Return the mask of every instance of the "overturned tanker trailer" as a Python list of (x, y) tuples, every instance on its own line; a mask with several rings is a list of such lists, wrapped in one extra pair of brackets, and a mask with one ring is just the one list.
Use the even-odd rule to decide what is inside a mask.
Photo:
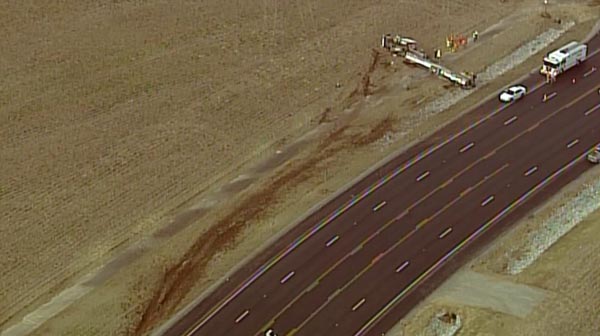
[(447, 68), (440, 65), (430, 60), (428, 56), (422, 52), (410, 51), (405, 54), (404, 59), (405, 63), (420, 65), (428, 69), (433, 73), (440, 77), (442, 77), (459, 86), (464, 89), (471, 89), (476, 87), (476, 75), (471, 73), (466, 72), (456, 73)]

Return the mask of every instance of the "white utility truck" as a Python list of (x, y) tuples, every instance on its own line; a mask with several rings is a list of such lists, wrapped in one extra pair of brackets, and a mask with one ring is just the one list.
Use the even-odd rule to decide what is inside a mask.
[(587, 45), (583, 43), (573, 41), (556, 50), (551, 52), (544, 58), (540, 73), (544, 75), (548, 75), (555, 77), (560, 74), (577, 65), (585, 60), (587, 56)]

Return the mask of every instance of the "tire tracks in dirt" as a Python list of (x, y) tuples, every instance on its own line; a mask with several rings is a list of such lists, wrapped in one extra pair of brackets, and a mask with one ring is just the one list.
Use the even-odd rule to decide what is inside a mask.
[[(237, 206), (200, 236), (179, 261), (166, 270), (153, 296), (148, 302), (132, 335), (143, 335), (160, 322), (175, 312), (187, 294), (199, 279), (206, 275), (206, 266), (218, 254), (228, 250), (240, 237), (247, 225), (265, 216), (268, 210), (289, 190), (314, 177), (326, 160), (342, 150), (352, 147), (362, 147), (374, 142), (392, 129), (392, 121), (389, 117), (379, 122), (366, 134), (357, 136), (348, 131), (349, 125), (363, 106), (364, 98), (374, 93), (372, 75), (377, 70), (381, 60), (381, 52), (373, 49), (368, 69), (361, 78), (355, 90), (342, 102), (341, 106), (354, 106), (350, 112), (332, 124), (328, 135), (318, 143), (306, 157), (287, 164), (281, 170), (265, 187), (247, 197)], [(332, 123), (331, 116), (332, 108), (327, 108), (320, 123)], [(194, 221), (189, 217), (187, 221)]]

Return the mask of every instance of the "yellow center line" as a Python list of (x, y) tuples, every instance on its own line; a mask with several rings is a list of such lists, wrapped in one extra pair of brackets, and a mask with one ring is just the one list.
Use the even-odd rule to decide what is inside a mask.
[[(436, 192), (442, 189), (444, 186), (439, 186), (432, 191), (413, 204), (398, 216), (388, 221), (374, 233), (357, 245), (357, 247), (337, 261), (304, 290), (285, 306), (282, 310), (259, 330), (264, 330), (270, 326), (307, 292), (313, 289), (318, 285), (320, 281), (328, 275), (342, 263), (361, 249), (366, 244), (382, 232), (394, 222), (404, 217), (413, 209), (427, 199)], [(452, 181), (473, 167), (476, 163), (485, 160), (482, 158), (475, 163), (471, 164), (466, 168), (462, 170), (450, 178), (448, 181)], [(419, 229), (432, 218), (430, 217), (421, 221), (415, 228)], [(461, 194), (466, 195), (469, 191), (474, 189), (475, 187), (471, 186), (464, 190)], [(260, 336), (261, 332), (259, 331), (255, 336)], [(448, 183), (443, 184), (447, 185)]]
[[(499, 150), (505, 147), (530, 131), (530, 129), (521, 132), (470, 165), (453, 176), (447, 181), (430, 192), (406, 209), (403, 213), (389, 221), (360, 244), (360, 248), (354, 250), (343, 257), (323, 273), (303, 291), (291, 301), (278, 313), (255, 334), (255, 336), (261, 336), (261, 331), (266, 329), (271, 325), (280, 317), (307, 292), (314, 289), (319, 283), (323, 279), (342, 263), (351, 256), (355, 254), (358, 250), (395, 221), (405, 216), (411, 210), (427, 199), (433, 194), (449, 184), (448, 181), (452, 181), (467, 171), (480, 162), (492, 156)], [(572, 106), (577, 102), (581, 100), (591, 93), (597, 91), (600, 87), (599, 85), (563, 106), (554, 112), (550, 113), (539, 122), (538, 125), (546, 121), (557, 114)], [(426, 223), (430, 221), (431, 217), (422, 220), (417, 226), (415, 230), (411, 231), (408, 235), (402, 238), (399, 242), (402, 242), (417, 230), (423, 227)], [(478, 186), (470, 186), (459, 194), (463, 197)], [(509, 164), (505, 164), (500, 170), (505, 169)], [(487, 180), (490, 176), (486, 176), (482, 181)], [(500, 171), (495, 171), (492, 175), (496, 174)], [(294, 329), (298, 331), (299, 327)], [(477, 184), (480, 185), (481, 181)]]
[[(503, 105), (495, 110), (491, 113), (457, 133), (456, 133), (442, 142), (434, 146), (429, 148), (423, 152), (409, 160), (404, 166), (390, 175), (393, 178), (439, 149), (475, 128), (504, 110), (509, 106), (507, 105)], [(220, 301), (217, 305), (213, 306), (210, 310), (186, 330), (184, 335), (189, 336), (191, 335), (201, 328), (211, 319), (236, 296), (254, 281), (247, 278), (241, 285)], [(350, 202), (343, 205), (341, 214), (354, 205)], [(535, 92), (546, 84), (545, 82), (541, 82), (533, 88), (531, 92)], [(370, 186), (369, 189), (376, 185), (376, 190), (380, 185), (381, 181), (378, 182)], [(589, 55), (590, 57), (600, 51), (598, 50)], [(260, 272), (258, 276), (262, 276), (264, 272)], [(274, 259), (276, 264), (278, 256)], [(332, 220), (338, 217), (334, 216)]]
[(387, 314), (401, 299), (405, 295), (413, 290), (421, 282), (430, 277), (435, 269), (440, 267), (444, 262), (450, 258), (480, 235), (491, 227), (495, 223), (503, 218), (513, 210), (518, 207), (525, 201), (537, 192), (550, 181), (554, 179), (585, 157), (585, 154), (582, 154), (577, 157), (556, 171), (522, 195), (498, 213), (491, 219), (486, 222), (474, 232), (462, 240), (459, 244), (455, 246), (447, 253), (439, 259), (435, 263), (422, 273), (381, 309), (353, 335), (358, 336), (362, 335), (373, 327), (377, 321)]
[(462, 198), (477, 188), (486, 181), (496, 175), (501, 171), (508, 167), (510, 165), (506, 162), (504, 165), (495, 171), (491, 174), (485, 177), (473, 186), (468, 187), (458, 194), (460, 195), (454, 199), (436, 212), (436, 213), (417, 224), (417, 228), (424, 226), (428, 222), (429, 222), (435, 218), (440, 214), (445, 211), (457, 202)]
[[(326, 307), (328, 303), (337, 297), (363, 275), (371, 269), (380, 260), (386, 255), (392, 251), (411, 237), (425, 225), (420, 223), (414, 229), (391, 246), (378, 256), (377, 261), (369, 264), (358, 273), (348, 282), (342, 287), (338, 289), (335, 293), (328, 297), (327, 302), (323, 304), (298, 326), (296, 329), (301, 329), (321, 311)], [(480, 180), (471, 190), (475, 189), (488, 180), (488, 178), (496, 175), (509, 166), (509, 164), (504, 164), (503, 166), (497, 169), (491, 174)], [(426, 219), (426, 222), (430, 222), (437, 216), (443, 212), (442, 209), (430, 217)], [(465, 196), (459, 196), (458, 196), (449, 204), (453, 204)], [(446, 205), (444, 211), (451, 206), (452, 205)], [(462, 193), (465, 195), (469, 193)]]
[[(407, 293), (419, 283), (431, 275), (431, 272), (443, 262), (443, 260), (454, 254), (475, 237), (480, 234), (482, 230), (485, 230), (498, 219), (505, 216), (515, 205), (522, 203), (534, 193), (535, 193), (550, 180), (554, 178), (563, 172), (569, 167), (585, 156), (585, 154), (583, 154), (573, 160), (549, 176), (540, 183), (535, 186), (526, 193), (506, 207), (499, 213), (476, 231), (466, 238), (449, 253), (444, 256), (422, 274), (407, 287), (373, 317), (354, 335), (361, 335), (372, 327), (376, 321), (380, 318)], [(587, 92), (580, 96), (572, 102), (579, 101), (585, 97), (591, 92), (598, 90), (600, 86), (596, 86), (594, 89)], [(571, 107), (573, 104), (569, 104)]]

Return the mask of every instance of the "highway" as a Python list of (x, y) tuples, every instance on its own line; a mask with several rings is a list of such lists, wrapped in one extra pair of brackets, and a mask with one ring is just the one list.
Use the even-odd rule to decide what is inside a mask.
[(545, 84), (542, 75), (532, 75), (522, 82), (530, 89), (526, 98), (511, 104), (502, 104), (495, 98), (480, 105), (472, 112), (383, 166), (300, 223), (234, 275), (167, 331), (167, 335), (263, 335), (269, 327), (279, 335), (382, 335), (391, 327), (477, 247), (473, 242), (484, 243), (561, 187), (592, 166), (584, 160), (585, 153), (600, 140), (600, 72), (593, 67), (600, 68), (599, 37), (589, 42), (591, 56), (586, 62), (558, 77), (557, 83)]

